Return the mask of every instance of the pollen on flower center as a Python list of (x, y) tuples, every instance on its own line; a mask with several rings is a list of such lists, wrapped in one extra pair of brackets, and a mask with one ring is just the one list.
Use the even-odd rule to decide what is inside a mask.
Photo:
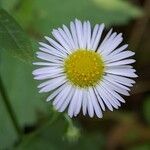
[(97, 53), (93, 51), (91, 51), (79, 49), (67, 57), (64, 63), (64, 66), (65, 72), (69, 81), (70, 81), (75, 85), (81, 87), (86, 87), (95, 85), (102, 77), (104, 70), (104, 66), (103, 61), (100, 55)]

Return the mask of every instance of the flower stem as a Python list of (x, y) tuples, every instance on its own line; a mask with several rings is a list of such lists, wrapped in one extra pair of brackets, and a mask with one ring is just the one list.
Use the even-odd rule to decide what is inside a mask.
[(15, 112), (14, 112), (9, 100), (8, 96), (7, 96), (5, 88), (2, 80), (0, 76), (0, 92), (5, 105), (9, 115), (10, 115), (11, 120), (18, 135), (19, 140), (21, 140), (22, 135), (22, 131), (19, 124), (15, 114)]

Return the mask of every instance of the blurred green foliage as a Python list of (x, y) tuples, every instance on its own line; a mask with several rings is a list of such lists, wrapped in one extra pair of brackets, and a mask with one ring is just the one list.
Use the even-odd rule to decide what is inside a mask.
[[(93, 24), (104, 22), (107, 26), (128, 24), (131, 20), (141, 16), (142, 12), (140, 8), (130, 3), (126, 0), (0, 0), (0, 6), (9, 12), (8, 13), (1, 9), (0, 12), (0, 76), (2, 79), (12, 107), (16, 115), (19, 125), (24, 133), (23, 137), (19, 144), (19, 138), (14, 127), (6, 106), (5, 105), (3, 99), (0, 94), (0, 149), (11, 149), (13, 148), (19, 150), (38, 150), (45, 149), (56, 150), (63, 149), (68, 150), (72, 149), (87, 150), (91, 150), (106, 149), (106, 135), (102, 132), (105, 128), (105, 124), (100, 130), (94, 128), (94, 132), (89, 132), (81, 127), (75, 126), (62, 115), (57, 115), (53, 122), (53, 115), (58, 114), (52, 109), (51, 105), (46, 103), (45, 100), (46, 95), (38, 94), (35, 81), (34, 81), (31, 73), (33, 69), (31, 64), (23, 62), (33, 61), (33, 53), (37, 48), (35, 40), (40, 38), (44, 34), (49, 34), (52, 29), (64, 24), (69, 24), (70, 21), (76, 18), (83, 20), (90, 20)], [(149, 98), (143, 105), (143, 112), (146, 120), (149, 124), (150, 113), (149, 111), (150, 103)], [(135, 134), (136, 128), (135, 126), (135, 130), (127, 130), (128, 138), (134, 140), (140, 136), (140, 133)], [(150, 147), (148, 144), (133, 148), (133, 150), (146, 150)], [(27, 127), (28, 131), (30, 127), (34, 128), (28, 133), (24, 131)], [(75, 140), (70, 140), (71, 138), (75, 138)], [(24, 29), (24, 30), (19, 26), (21, 25)], [(109, 125), (113, 122), (109, 121)], [(14, 57), (20, 58), (18, 60)], [(36, 47), (33, 49), (33, 45)], [(107, 119), (105, 120), (107, 125)], [(115, 141), (112, 137), (112, 141)]]
[[(58, 0), (14, 0), (10, 1), (8, 6), (8, 0), (1, 0), (2, 2), (1, 1), (2, 6), (8, 10), (10, 10), (16, 18), (21, 24), (24, 28), (28, 28), (31, 32), (35, 32), (39, 34), (48, 34), (51, 29), (59, 26), (63, 24), (67, 24), (72, 20), (76, 18), (83, 20), (89, 20), (93, 23), (100, 23), (104, 22), (106, 25), (125, 24), (131, 20), (129, 19), (135, 18), (142, 14), (141, 13), (141, 9), (129, 3), (128, 1), (124, 0), (62, 0), (64, 1)], [(12, 5), (9, 4), (11, 3)]]
[(150, 124), (150, 96), (147, 98), (146, 99), (143, 106), (143, 112), (145, 119), (147, 122), (148, 123)]

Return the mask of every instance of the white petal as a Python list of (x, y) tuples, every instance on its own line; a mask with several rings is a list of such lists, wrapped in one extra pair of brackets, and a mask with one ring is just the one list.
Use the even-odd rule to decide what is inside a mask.
[(63, 90), (66, 85), (67, 84), (64, 84), (57, 89), (49, 96), (48, 96), (46, 100), (47, 102), (51, 100), (55, 97)]
[(91, 49), (90, 48), (91, 36), (91, 25), (89, 21), (87, 21), (87, 50)]
[(63, 28), (65, 32), (68, 37), (68, 43), (69, 41), (73, 49), (76, 49), (77, 47), (76, 48), (71, 34), (68, 28), (64, 25), (63, 24)]
[(115, 89), (113, 90), (123, 95), (128, 96), (130, 95), (128, 91), (117, 86), (111, 83), (105, 78), (103, 81), (104, 82), (108, 85), (109, 88), (109, 85), (111, 89)]
[(60, 64), (47, 62), (34, 62), (33, 65), (43, 66), (56, 67), (61, 67), (63, 65)]
[[(118, 65), (114, 66), (105, 66), (106, 71), (108, 68), (108, 70), (111, 69), (128, 69), (126, 70), (130, 69), (133, 69), (133, 66), (129, 65), (123, 65), (117, 66)], [(106, 61), (105, 63), (107, 64)]]
[(105, 53), (103, 54), (105, 54), (113, 44), (113, 41), (115, 37), (117, 34), (115, 31), (114, 33), (110, 35), (110, 36), (105, 42), (101, 44), (99, 48), (101, 49), (101, 54)]
[(86, 115), (88, 103), (87, 95), (87, 91), (85, 89), (83, 92), (83, 96), (82, 107), (83, 115)]
[(78, 98), (76, 104), (75, 113), (74, 111), (74, 116), (77, 116), (79, 113), (80, 112), (83, 99), (83, 91), (84, 90), (80, 89), (78, 94)]
[(59, 73), (61, 72), (58, 73), (54, 72), (56, 73), (46, 74), (41, 74), (34, 77), (34, 79), (38, 80), (42, 80), (56, 78), (57, 77), (64, 76), (64, 73)]
[(36, 52), (37, 56), (37, 58), (39, 58), (43, 60), (44, 60), (55, 63), (62, 63), (63, 59), (57, 59), (59, 58), (54, 56), (41, 52)]
[(131, 51), (125, 51), (120, 53), (115, 55), (109, 59), (108, 59), (107, 63), (110, 62), (108, 63), (120, 60), (133, 56), (135, 53)]
[(48, 53), (52, 55), (58, 56), (64, 58), (65, 58), (65, 55), (64, 54), (53, 47), (49, 45), (42, 42), (39, 42), (39, 44), (43, 47), (38, 48), (42, 51)]
[(94, 112), (91, 96), (90, 98), (89, 91), (87, 95), (88, 101), (88, 106), (87, 107), (89, 116), (92, 117), (94, 116)]
[(79, 49), (78, 41), (77, 37), (75, 24), (72, 22), (70, 24), (70, 28), (73, 39), (76, 49)]
[(101, 24), (99, 27), (98, 32), (92, 47), (93, 50), (96, 50), (100, 41), (102, 34), (103, 31), (105, 26), (103, 25), (105, 24)]
[[(60, 28), (58, 28), (58, 30), (61, 35), (69, 47), (70, 50), (74, 49), (74, 47), (73, 48), (72, 37), (71, 37), (71, 34), (69, 30), (65, 25), (63, 25), (63, 29)], [(63, 29), (65, 29), (64, 31)], [(68, 29), (68, 30), (67, 30)], [(66, 31), (66, 32), (65, 31)], [(66, 33), (67, 32), (67, 33)], [(69, 33), (70, 33), (70, 34)]]
[(98, 101), (103, 111), (105, 111), (105, 106), (100, 95), (99, 96), (98, 89), (95, 87), (94, 86), (94, 91), (96, 95)]
[(58, 111), (61, 112), (63, 112), (67, 107), (72, 99), (72, 98), (74, 94), (75, 90), (72, 86), (71, 89), (71, 90), (68, 96)]
[(52, 73), (59, 73), (63, 72), (63, 69), (62, 68), (54, 67), (41, 67), (43, 68), (39, 68), (33, 71), (32, 74), (34, 75), (38, 75)]
[(52, 32), (52, 33), (55, 38), (61, 45), (61, 46), (65, 48), (68, 53), (70, 53), (71, 46), (70, 48), (68, 44), (66, 41), (62, 36), (58, 30), (54, 29)]
[(117, 75), (129, 77), (133, 77), (134, 78), (138, 76), (134, 73), (135, 71), (135, 69), (119, 69), (121, 68), (117, 69), (118, 68), (114, 69), (115, 68), (112, 69), (110, 68), (104, 71), (107, 73), (113, 74)]
[(107, 99), (112, 106), (117, 109), (118, 109), (118, 106), (115, 102), (114, 98), (111, 96), (109, 94), (103, 87), (102, 85), (101, 88), (102, 88), (104, 93), (105, 93), (105, 96), (107, 96)]
[(82, 25), (81, 21), (80, 21), (76, 19), (75, 20), (76, 30), (78, 42), (79, 48), (83, 49), (81, 48), (83, 48), (83, 30), (82, 27), (83, 29)]
[(107, 34), (102, 42), (99, 47), (97, 51), (100, 52), (102, 51), (101, 48), (103, 46), (110, 36), (112, 32), (112, 29), (110, 29), (110, 30)]
[(103, 114), (102, 116), (102, 113), (101, 109), (97, 101), (96, 95), (95, 94), (92, 88), (89, 88), (89, 92), (91, 99), (94, 109), (95, 113), (96, 113), (97, 117), (102, 118)]
[(135, 81), (134, 80), (124, 77), (111, 74), (107, 75), (110, 76), (117, 82), (123, 84), (127, 86), (132, 86), (133, 83), (134, 85)]
[(125, 101), (118, 93), (114, 91), (115, 90), (110, 87), (107, 86), (109, 85), (104, 82), (102, 83), (104, 88), (107, 89), (108, 92), (121, 102), (124, 103), (125, 103)]
[(75, 92), (69, 105), (68, 111), (68, 115), (71, 117), (73, 117), (73, 116), (75, 110), (74, 109), (78, 95), (78, 89), (76, 87)]
[(104, 91), (99, 84), (96, 88), (99, 94), (104, 102), (108, 108), (109, 110), (113, 111), (113, 108), (109, 101), (107, 96)]
[(40, 92), (47, 92), (51, 91), (64, 84), (66, 81), (65, 77), (61, 76), (63, 77), (59, 77), (52, 79), (48, 82), (48, 81), (43, 83), (38, 86), (39, 87), (44, 87), (38, 92), (42, 93)]
[(65, 100), (68, 96), (71, 90), (71, 87), (68, 83), (65, 88), (64, 86), (64, 88), (57, 96), (53, 102), (53, 104), (58, 111)]
[(115, 82), (111, 76), (106, 75), (105, 78), (106, 79), (110, 82), (116, 86), (117, 86), (128, 91), (129, 91), (131, 90), (127, 87), (119, 83), (116, 82), (116, 80)]
[(96, 38), (99, 27), (99, 26), (100, 25), (96, 24), (92, 32), (92, 35), (89, 49), (92, 49), (95, 39)]
[(83, 26), (83, 48), (86, 49), (87, 41), (87, 34), (88, 28), (87, 27), (87, 23), (88, 22), (84, 21)]
[(64, 48), (58, 43), (51, 38), (46, 36), (45, 35), (45, 39), (48, 40), (48, 41), (53, 47), (57, 49), (61, 52), (63, 52), (64, 55), (65, 53), (65, 57), (68, 53), (67, 50)]
[(118, 109), (118, 106), (121, 106), (120, 102), (115, 98), (117, 97), (115, 97), (108, 91), (111, 91), (107, 89), (109, 88), (106, 88), (103, 84), (102, 82), (101, 85), (103, 89), (108, 97), (108, 99), (111, 104), (114, 108)]
[(133, 59), (126, 59), (124, 60), (123, 60), (111, 63), (107, 63), (106, 66), (115, 66), (122, 65), (131, 64), (135, 62), (135, 60)]
[(105, 49), (102, 53), (104, 54), (102, 55), (106, 55), (105, 56), (112, 52), (117, 46), (118, 48), (118, 46), (123, 40), (122, 36), (121, 38), (122, 34), (118, 34), (110, 43), (110, 46), (108, 43), (109, 47), (105, 47)]
[(111, 57), (117, 54), (118, 54), (124, 50), (128, 47), (128, 44), (126, 44), (116, 49), (107, 56), (110, 56)]

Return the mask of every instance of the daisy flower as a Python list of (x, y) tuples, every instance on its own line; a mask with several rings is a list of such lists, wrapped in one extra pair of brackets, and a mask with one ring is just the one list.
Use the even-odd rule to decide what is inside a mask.
[(37, 87), (40, 89), (39, 93), (48, 92), (50, 94), (47, 99), (47, 101), (51, 101), (56, 109), (60, 112), (67, 110), (69, 117), (77, 116), (81, 110), (84, 115), (88, 114), (91, 118), (95, 115), (100, 118), (102, 118), (103, 114), (102, 112), (107, 108), (113, 112), (113, 108), (118, 109), (125, 101), (121, 95), (129, 96), (130, 87), (132, 87), (135, 82), (132, 78), (138, 77), (135, 73), (136, 70), (130, 65), (136, 61), (134, 59), (128, 58), (134, 55), (134, 52), (127, 50), (128, 45), (127, 44), (119, 46), (123, 40), (122, 34), (120, 33), (113, 32), (112, 29), (104, 36), (103, 33), (104, 28), (104, 24), (96, 24), (93, 29), (89, 21), (84, 21), (83, 23), (79, 20), (75, 19), (75, 21), (70, 23), (70, 27), (63, 25), (62, 28), (53, 29), (52, 34), (54, 37), (54, 39), (46, 36), (47, 43), (40, 42), (39, 50), (36, 54), (40, 61), (32, 64), (36, 65), (41, 67), (33, 71), (34, 79), (39, 80), (45, 80)]

